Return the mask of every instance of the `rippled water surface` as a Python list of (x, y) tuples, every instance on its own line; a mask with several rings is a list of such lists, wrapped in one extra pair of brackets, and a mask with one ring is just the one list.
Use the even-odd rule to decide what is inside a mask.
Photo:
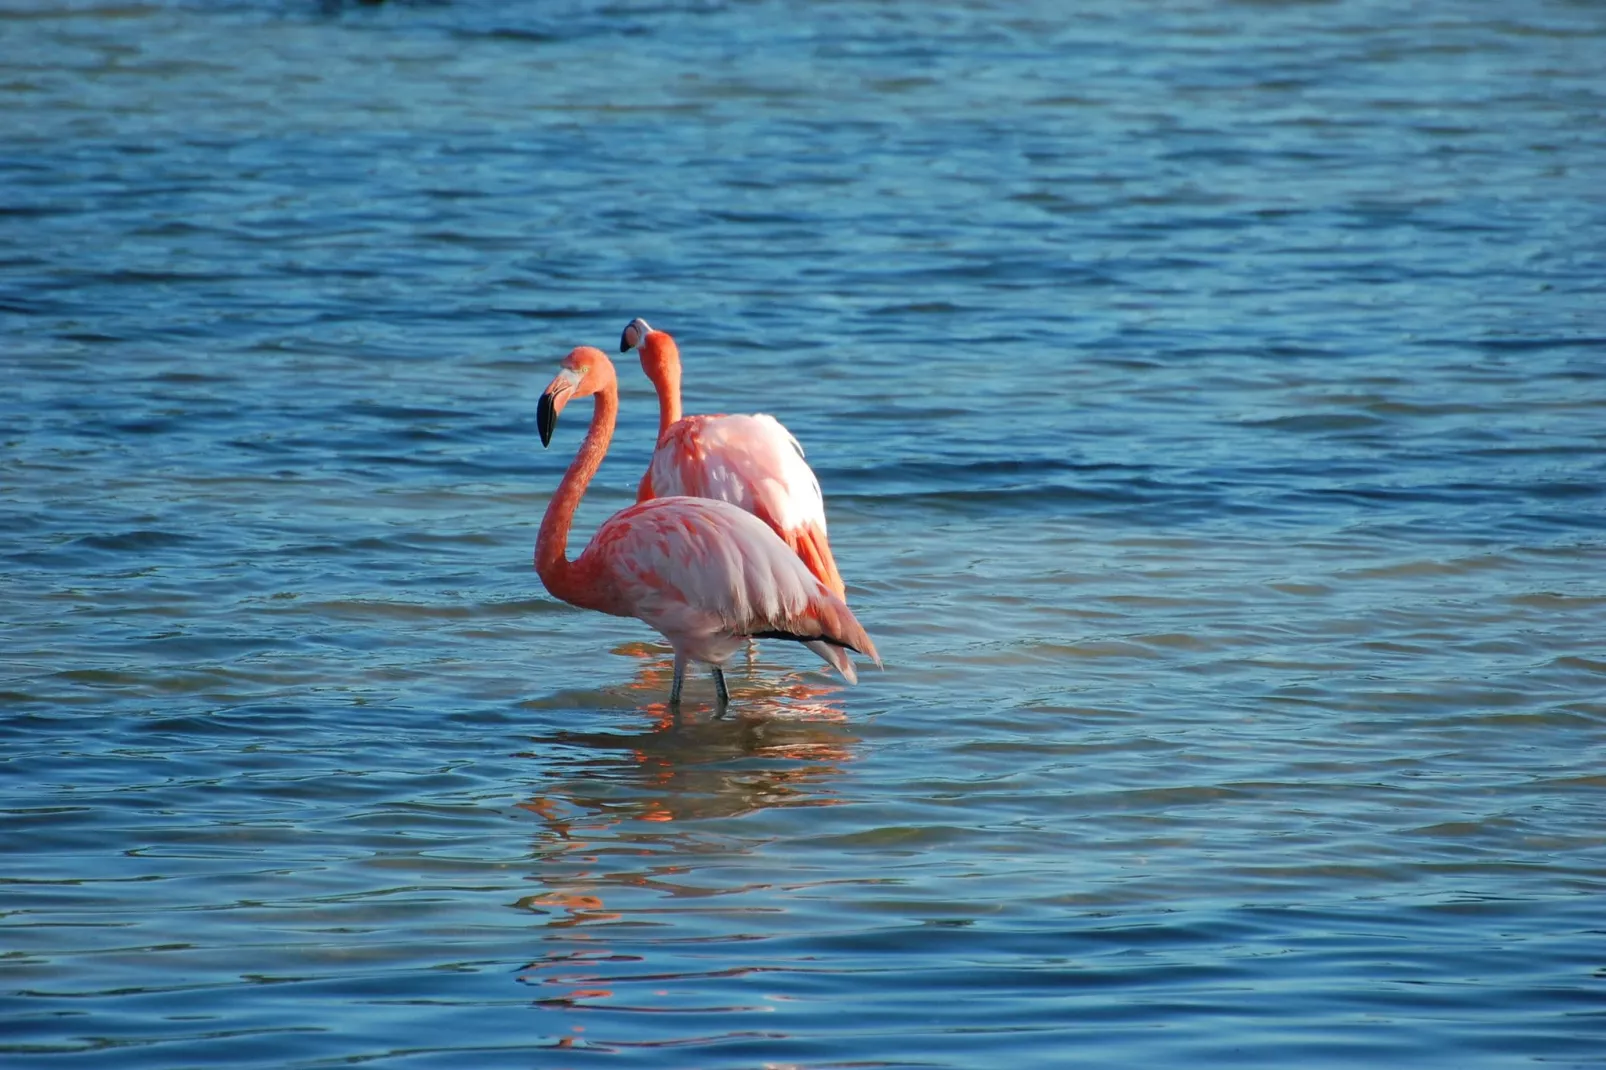
[[(1485, 1067), (1606, 1065), (1606, 10), (1596, 3), (632, 2), (333, 4), (23, 0), (0, 13), (0, 1063), (21, 1067)], [(583, 422), (539, 448), (534, 402), (570, 346), (611, 343), (635, 314), (680, 337), (690, 411), (774, 411), (804, 442), (826, 489), (837, 559), (888, 667), (850, 689), (769, 641), (721, 720), (700, 674), (679, 722), (667, 712), (668, 652), (644, 626), (555, 603), (529, 568), (536, 527)], [(581, 537), (632, 496), (656, 420), (647, 382), (627, 362), (617, 445), (579, 516)]]

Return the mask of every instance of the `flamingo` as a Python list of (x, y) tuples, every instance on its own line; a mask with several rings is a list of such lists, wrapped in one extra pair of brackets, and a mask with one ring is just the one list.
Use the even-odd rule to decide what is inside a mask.
[(621, 338), (621, 353), (639, 347), (640, 364), (657, 391), (660, 409), (657, 445), (638, 489), (638, 502), (672, 494), (727, 501), (760, 518), (792, 549), (822, 583), (845, 600), (845, 588), (829, 545), (823, 499), (818, 479), (806, 461), (797, 439), (774, 417), (766, 414), (682, 416), (680, 358), (677, 344), (669, 333), (651, 328), (645, 320), (637, 317), (626, 326)]
[(549, 593), (578, 607), (640, 619), (661, 633), (675, 651), (669, 705), (678, 708), (688, 660), (712, 666), (719, 711), (730, 702), (722, 667), (747, 638), (760, 637), (800, 641), (852, 684), (858, 681), (849, 650), (881, 663), (871, 640), (842, 599), (813, 576), (786, 544), (758, 518), (725, 501), (683, 496), (659, 497), (627, 507), (605, 520), (577, 559), (567, 559), (567, 542), (576, 509), (608, 450), (616, 423), (618, 395), (615, 367), (601, 350), (585, 346), (572, 349), (538, 403), (538, 428), (543, 445), (548, 446), (559, 415), (572, 398), (596, 397), (589, 429), (546, 509), (535, 548), (535, 568)]

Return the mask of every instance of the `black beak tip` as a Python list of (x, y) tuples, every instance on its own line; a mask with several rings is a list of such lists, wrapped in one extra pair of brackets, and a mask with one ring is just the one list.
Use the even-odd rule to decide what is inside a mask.
[(550, 393), (544, 393), (539, 400), (537, 416), (538, 429), (541, 441), (544, 448), (549, 446), (556, 422), (557, 412)]
[(630, 331), (628, 327), (621, 337), (619, 349), (621, 353), (629, 352), (632, 347), (630, 340)]

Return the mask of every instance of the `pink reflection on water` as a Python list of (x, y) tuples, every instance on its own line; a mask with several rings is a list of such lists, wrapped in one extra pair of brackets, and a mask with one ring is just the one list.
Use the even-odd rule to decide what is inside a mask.
[[(767, 842), (760, 834), (747, 844), (727, 820), (775, 808), (838, 805), (837, 785), (847, 764), (857, 759), (860, 739), (850, 731), (839, 683), (765, 671), (730, 675), (733, 703), (723, 718), (691, 700), (677, 715), (666, 702), (673, 664), (660, 648), (640, 647), (622, 651), (641, 660), (626, 689), (641, 698), (639, 729), (616, 731), (561, 730), (533, 742), (530, 757), (543, 758), (549, 744), (560, 744), (566, 761), (545, 763), (537, 791), (517, 806), (537, 820), (530, 880), (540, 887), (513, 905), (541, 919), (533, 935), (544, 945), (517, 974), (517, 981), (540, 988), (534, 1004), (548, 1010), (676, 1011), (707, 1007), (707, 977), (652, 964), (654, 934), (668, 916), (718, 897), (767, 892), (768, 883), (731, 888), (727, 875), (699, 877), (703, 863), (721, 865)], [(683, 949), (664, 948), (663, 959), (685, 965)], [(749, 902), (720, 910), (753, 910)], [(630, 1007), (618, 1003), (628, 991)]]

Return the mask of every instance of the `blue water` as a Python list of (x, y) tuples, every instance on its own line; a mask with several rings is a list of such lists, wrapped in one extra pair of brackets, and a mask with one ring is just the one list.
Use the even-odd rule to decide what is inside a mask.
[[(0, 14), (0, 1063), (12, 1067), (1432, 1067), (1606, 1066), (1606, 10), (1592, 3), (802, 2), (311, 3), (23, 0)], [(535, 399), (571, 346), (610, 345), (637, 314), (680, 338), (689, 411), (773, 411), (801, 438), (822, 481), (848, 596), (888, 662), (849, 689), (783, 643), (765, 643), (722, 720), (700, 674), (678, 722), (666, 708), (669, 652), (644, 626), (555, 603), (529, 568), (536, 526), (580, 435), (578, 418), (540, 449)], [(579, 539), (633, 496), (657, 419), (646, 379), (625, 362), (619, 438), (576, 523)]]

